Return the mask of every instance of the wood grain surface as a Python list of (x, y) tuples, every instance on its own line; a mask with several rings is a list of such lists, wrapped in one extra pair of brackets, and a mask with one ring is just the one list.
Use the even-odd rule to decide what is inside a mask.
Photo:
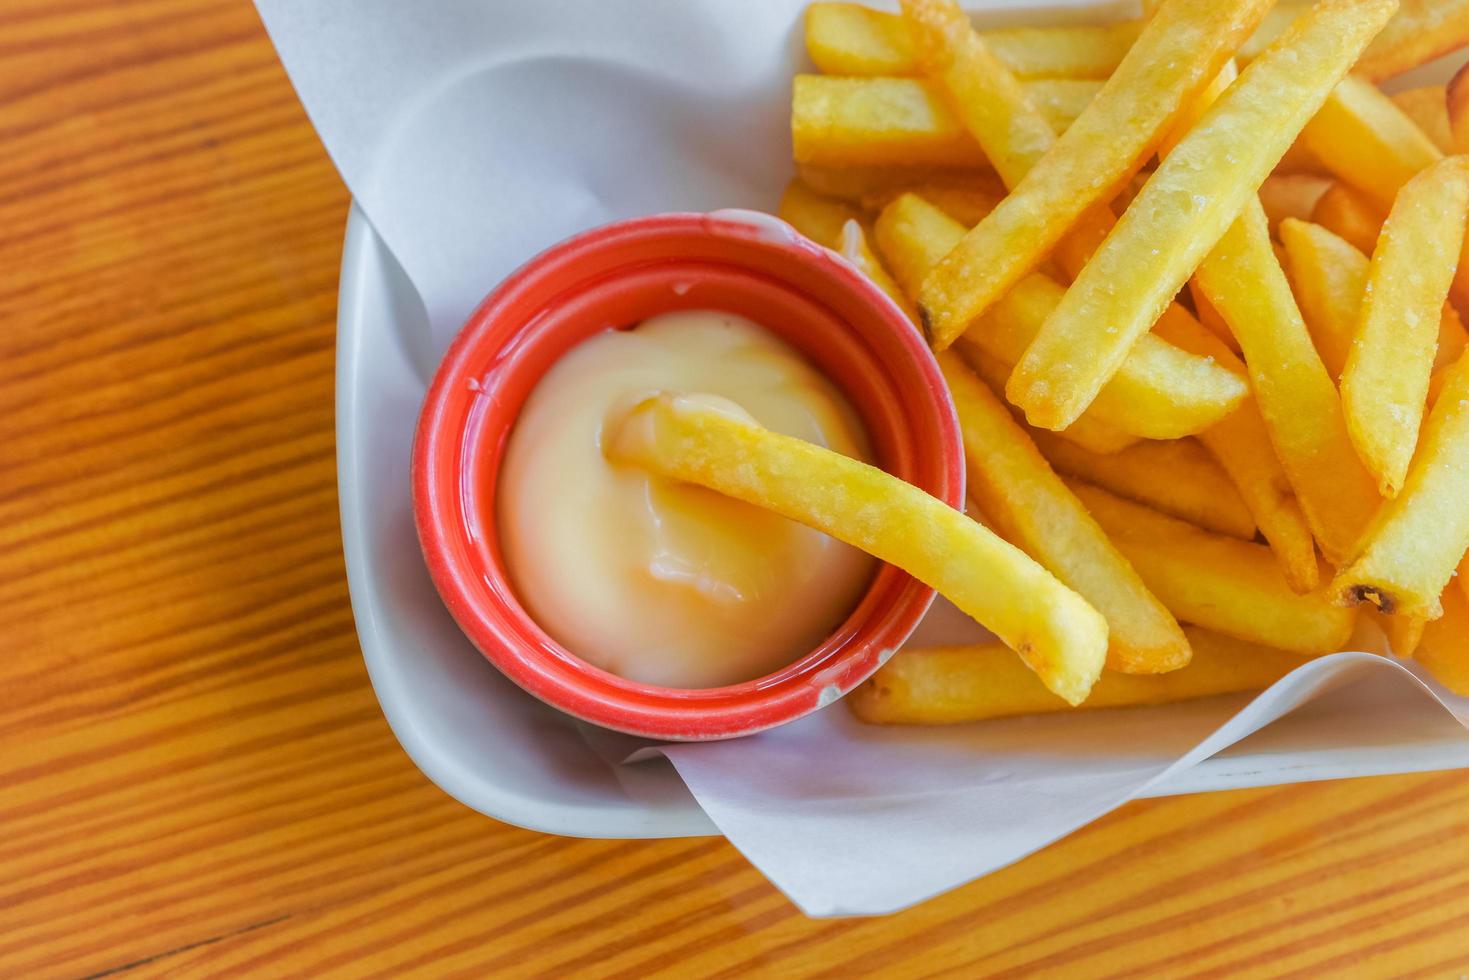
[(1018, 865), (903, 914), (879, 920), (807, 921), (720, 839), (609, 843), (548, 837), (498, 824), (460, 807), (427, 782), (396, 745), (368, 688), (348, 605), (336, 512), (332, 396), (335, 289), (347, 195), (320, 147), (247, 0), (6, 0), (0, 7), (0, 654), (0, 976), (764, 976), (1442, 976), (1469, 970), (1469, 775), (1449, 772), (1136, 803)]

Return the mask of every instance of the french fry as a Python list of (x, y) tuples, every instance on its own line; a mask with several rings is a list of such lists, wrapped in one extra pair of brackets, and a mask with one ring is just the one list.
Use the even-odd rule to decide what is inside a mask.
[(1106, 618), (1109, 628), (1108, 669), (1130, 673), (1163, 673), (1186, 665), (1189, 659), (1189, 645), (1176, 621), (1148, 589), (1049, 465), (1003, 404), (952, 350), (939, 353), (939, 364), (952, 393), (963, 436), (968, 472), (968, 490), (989, 526), (1075, 590)]
[[(1144, 334), (1128, 353), (1120, 369), (1110, 378), (1087, 409), (1092, 416), (1110, 426), (1147, 439), (1177, 439), (1207, 430), (1237, 409), (1250, 392), (1244, 379), (1211, 361), (1188, 354), (1154, 334)], [(959, 342), (977, 346), (1008, 364), (1016, 364), (1064, 298), (1066, 289), (1050, 278), (1036, 272), (1026, 277), (997, 302)]]
[(1004, 195), (1007, 190), (990, 168), (961, 168), (915, 165), (829, 166), (798, 164), (796, 168), (799, 178), (816, 193), (866, 207), (869, 199), (881, 198), (884, 202), (899, 193), (921, 187), (942, 187), (990, 193), (997, 198)]
[[(983, 168), (988, 160), (933, 84), (922, 79), (883, 77), (844, 77), (806, 74), (794, 76), (791, 121), (794, 157), (798, 163), (833, 166), (868, 165), (932, 165)], [(1050, 126), (1064, 131), (1097, 92), (1101, 83), (1081, 80), (1044, 80), (1024, 83), (1025, 95)]]
[[(1157, 337), (1143, 337), (1092, 406), (1091, 417), (1111, 427), (1143, 438), (1166, 439), (1183, 437), (1210, 427), (1234, 410), (1249, 393), (1242, 378), (1204, 358), (1186, 354)], [(900, 284), (909, 294), (963, 233), (963, 226), (918, 197), (906, 194), (884, 208), (874, 229), (878, 248)], [(1008, 364), (1014, 364), (1064, 294), (1063, 288), (1040, 273), (1029, 275), (999, 302), (963, 340)]]
[(1430, 85), (1398, 92), (1390, 96), (1392, 100), (1443, 153), (1449, 154), (1454, 152), (1454, 141), (1448, 112), (1446, 87), (1442, 85)]
[(1101, 89), (1102, 82), (1079, 79), (1037, 79), (1023, 82), (1024, 91), (1033, 104), (1047, 120), (1055, 132), (1062, 133), (1079, 117)]
[[(1139, 438), (1112, 428), (1085, 413), (1075, 424), (1065, 431), (1053, 435), (1096, 456), (1104, 456), (1122, 452), (1143, 442)], [(976, 347), (971, 346), (961, 351), (965, 359), (979, 376), (1003, 402), (1002, 394), (1010, 372), (1010, 367)], [(1007, 409), (1016, 420), (1023, 425), (1023, 419), (1018, 410), (1007, 404)], [(1028, 430), (1033, 436), (1042, 430)]]
[(1034, 443), (1056, 472), (1090, 483), (1118, 495), (1210, 531), (1247, 540), (1254, 540), (1258, 526), (1229, 476), (1202, 444), (1194, 440), (1147, 441), (1113, 454), (1095, 454), (1047, 430), (1033, 430), (1030, 434)]
[[(1323, 227), (1309, 222), (1286, 221), (1281, 227), (1281, 237), (1285, 241), (1291, 283), (1318, 352), (1331, 375), (1339, 379), (1355, 336), (1370, 265), (1369, 258), (1354, 246)], [(1433, 365), (1435, 372), (1456, 360), (1469, 341), (1464, 328), (1452, 306), (1444, 304), (1439, 319), (1437, 350)]]
[(1273, 172), (1277, 175), (1293, 175), (1330, 176), (1331, 171), (1303, 141), (1298, 138), (1284, 154)]
[(1238, 57), (1244, 64), (1252, 61), (1289, 29), (1302, 12), (1304, 4), (1300, 3), (1281, 2), (1277, 4), (1267, 13), (1251, 36), (1240, 47)]
[(1320, 225), (1292, 219), (1281, 222), (1280, 236), (1288, 255), (1289, 278), (1315, 347), (1331, 378), (1339, 379), (1347, 361), (1355, 334), (1369, 269), (1369, 259), (1353, 245)]
[(1427, 623), (1414, 656), (1437, 681), (1456, 695), (1469, 696), (1469, 599), (1450, 590), (1442, 597), (1443, 616)]
[[(1222, 235), (1360, 50), (1393, 9), (1395, 0), (1322, 0), (1241, 74), (1238, 80), (1212, 106), (1197, 125), (1160, 164), (1154, 176), (1079, 277), (1014, 371), (1006, 394), (1036, 426), (1061, 429), (1082, 412), (1121, 363), (1133, 343), (1150, 328), (1211, 247)], [(1166, 3), (1144, 34), (1160, 23), (1170, 6)], [(985, 222), (989, 223), (1005, 209), (1005, 201)]]
[(872, 9), (858, 3), (809, 3), (805, 15), (805, 42), (808, 55), (820, 71), (833, 75), (859, 76), (864, 75), (894, 76), (920, 74), (907, 28), (900, 16)]
[(934, 588), (1016, 650), (1052, 691), (1070, 703), (1081, 703), (1101, 672), (1108, 647), (1106, 620), (1092, 606), (1023, 553), (975, 521), (914, 486), (875, 467), (812, 444), (761, 428), (730, 403), (693, 396), (663, 394), (644, 400), (610, 428), (604, 450), (614, 462), (635, 465), (673, 479), (693, 483), (772, 511), (821, 531), (899, 567)]
[(932, 86), (916, 79), (890, 78), (851, 78), (798, 74), (793, 81), (791, 127), (794, 157), (798, 163), (828, 165), (908, 165), (983, 166), (986, 161), (983, 153)]
[(1365, 255), (1370, 255), (1375, 248), (1386, 213), (1368, 198), (1341, 182), (1336, 182), (1327, 188), (1313, 210), (1310, 220), (1348, 242)]
[[(935, 76), (941, 81), (965, 124), (994, 162), (1005, 185), (1014, 188), (1054, 143), (1053, 128), (1028, 99), (1019, 81), (992, 56), (954, 3), (934, 2), (921, 5), (923, 34), (930, 49), (926, 57)], [(1068, 276), (1077, 275), (1116, 223), (1109, 206), (1097, 206), (1087, 211), (1058, 245), (1055, 258)], [(1231, 76), (1223, 70), (1208, 87), (1211, 92)], [(1176, 304), (1168, 311), (1177, 317), (1187, 314)], [(1128, 187), (1138, 182), (1135, 174)]]
[(788, 184), (779, 204), (777, 215), (799, 232), (819, 244), (835, 248), (841, 239), (843, 227), (850, 221), (861, 221), (863, 217), (861, 211), (843, 202), (817, 194), (799, 178)]
[(1353, 611), (1331, 604), (1323, 590), (1301, 596), (1290, 588), (1267, 547), (1208, 532), (1078, 482), (1072, 489), (1149, 587), (1179, 620), (1242, 639), (1310, 655), (1339, 650), (1350, 636), (1355, 620)]
[(1191, 627), (1184, 629), (1195, 655), (1187, 667), (1167, 674), (1141, 677), (1105, 671), (1086, 701), (1073, 708), (1050, 692), (1002, 644), (904, 649), (845, 699), (857, 719), (874, 724), (943, 725), (1015, 716), (1069, 711), (1156, 705), (1264, 689), (1307, 661), (1299, 656)]
[(1112, 75), (1138, 37), (1142, 26), (1136, 20), (1108, 24), (1047, 27), (1024, 27), (985, 30), (980, 32), (987, 46), (1008, 69), (1019, 77), (1035, 79), (1050, 78), (1082, 79), (1104, 81)]
[[(805, 32), (808, 53), (821, 71), (835, 75), (921, 75), (906, 24), (900, 16), (853, 3), (814, 3), (807, 6)], [(1141, 26), (1134, 21), (1094, 26), (1030, 27), (981, 31), (987, 45), (1008, 69), (1020, 77), (1048, 78), (1105, 79), (1112, 73), (1137, 36)]]
[(1407, 615), (1388, 615), (1369, 607), (1367, 613), (1383, 633), (1393, 655), (1402, 658), (1413, 657), (1420, 645), (1428, 623), (1423, 617)]
[(1258, 203), (1250, 203), (1199, 268), (1195, 278), (1229, 324), (1242, 347), (1256, 397), (1274, 447), (1322, 551), (1333, 564), (1346, 560), (1380, 502), (1375, 481), (1360, 461), (1351, 442), (1338, 392), (1312, 341), (1269, 240), (1265, 216)]
[(1469, 157), (1454, 156), (1433, 165), (1412, 178), (1399, 193), (1372, 258), (1354, 341), (1341, 377), (1341, 396), (1350, 435), (1362, 459), (1377, 479), (1382, 496), (1395, 497), (1407, 473), (1417, 439), (1434, 362), (1441, 315), (1455, 272), (1469, 214)]
[(912, 296), (916, 295), (926, 276), (963, 235), (965, 226), (931, 202), (915, 194), (901, 194), (888, 203), (879, 213), (874, 225), (878, 249), (891, 268), (900, 285)]
[[(1319, 586), (1320, 574), (1314, 539), (1303, 512), (1270, 441), (1269, 431), (1253, 396), (1235, 412), (1197, 437), (1229, 476), (1270, 547), (1289, 585), (1296, 593), (1309, 593)], [(1247, 370), (1243, 361), (1217, 338), (1190, 320), (1166, 315), (1155, 327), (1156, 333), (1188, 352), (1213, 358), (1223, 366), (1242, 373)]]
[[(1402, 0), (1398, 11), (1363, 53), (1353, 71), (1376, 83), (1401, 74), (1469, 43), (1469, 3), (1464, 0)], [(1241, 47), (1240, 56), (1246, 60), (1254, 58), (1283, 32), (1300, 8), (1298, 4), (1282, 3), (1268, 14), (1255, 34)]]
[(1449, 118), (1451, 136), (1454, 148), (1453, 152), (1462, 153), (1469, 152), (1469, 63), (1457, 71), (1446, 87), (1445, 98), (1446, 108)]
[(911, 194), (924, 200), (938, 208), (961, 225), (967, 228), (980, 220), (993, 209), (1003, 195), (984, 190), (938, 184), (905, 187), (891, 193), (870, 196), (863, 199), (864, 208), (878, 213), (895, 200), (905, 194)]
[(871, 248), (865, 230), (857, 220), (848, 220), (843, 227), (836, 250), (855, 266), (895, 302), (907, 317), (916, 323), (917, 313), (910, 300), (898, 286)]
[(1452, 367), (1443, 391), (1426, 421), (1418, 450), (1401, 492), (1384, 506), (1365, 536), (1356, 558), (1338, 573), (1331, 587), (1333, 597), (1345, 604), (1369, 603), (1386, 612), (1435, 618), (1442, 612), (1439, 599), (1469, 547), (1469, 402), (1469, 355)]
[(1456, 362), (1469, 344), (1469, 335), (1452, 304), (1445, 304), (1440, 315), (1436, 351), (1433, 366), (1435, 372)]
[[(1150, 20), (1111, 78), (1075, 122), (1025, 174), (1005, 200), (933, 271), (919, 301), (936, 348), (947, 346), (1015, 283), (1035, 269), (1089, 210), (1106, 204), (1152, 153), (1177, 115), (1217, 74), (1268, 7), (1266, 0), (1168, 0)], [(944, 0), (903, 0), (904, 13), (915, 29), (920, 57), (930, 75), (943, 80), (951, 95), (969, 113), (978, 111), (955, 81), (968, 63), (991, 58), (966, 23), (954, 16), (954, 5)], [(990, 152), (998, 173), (1010, 183), (1005, 165)]]
[(1469, 43), (1469, 0), (1401, 0), (1399, 11), (1367, 49), (1358, 63), (1356, 71), (1368, 79), (1379, 81), (1398, 75)]
[(1192, 279), (1189, 284), (1189, 292), (1198, 315), (1197, 320), (1203, 326), (1231, 351), (1238, 354), (1239, 346), (1227, 324), (1202, 290), (1198, 286)]
[(1351, 75), (1340, 82), (1302, 132), (1302, 139), (1336, 176), (1372, 199), (1383, 212), (1390, 207), (1399, 189), (1416, 174), (1442, 157), (1441, 151), (1393, 101), (1369, 81)]
[(1277, 236), (1280, 225), (1288, 219), (1305, 220), (1309, 219), (1321, 197), (1332, 182), (1324, 177), (1308, 174), (1295, 174), (1287, 175), (1275, 174), (1266, 178), (1259, 188), (1258, 193), (1261, 204), (1265, 210), (1272, 236)]

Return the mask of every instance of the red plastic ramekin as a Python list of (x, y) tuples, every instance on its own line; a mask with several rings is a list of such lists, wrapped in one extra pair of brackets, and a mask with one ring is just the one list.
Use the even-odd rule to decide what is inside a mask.
[(674, 740), (716, 739), (748, 734), (796, 719), (834, 700), (870, 676), (909, 636), (933, 600), (933, 591), (894, 567), (882, 565), (855, 610), (818, 648), (776, 673), (729, 687), (685, 690), (635, 683), (590, 665), (552, 639), (517, 601), (501, 555), (495, 521), (496, 482), (504, 447), (524, 401), (548, 368), (575, 344), (604, 329), (630, 326), (663, 311), (712, 308), (744, 316), (783, 337), (843, 389), (866, 425), (879, 466), (958, 508), (963, 503), (964, 477), (960, 436), (952, 402), (929, 348), (897, 307), (850, 264), (769, 216), (748, 212), (666, 214), (616, 223), (578, 235), (537, 256), (503, 282), (472, 314), (447, 352), (427, 393), (416, 434), (412, 472), (415, 519), (429, 571), (447, 607), (469, 639), (497, 668), (534, 696), (580, 719), (631, 734)]

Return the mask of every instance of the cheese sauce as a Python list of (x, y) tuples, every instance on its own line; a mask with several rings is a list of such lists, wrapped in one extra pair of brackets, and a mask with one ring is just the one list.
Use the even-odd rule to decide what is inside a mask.
[(872, 558), (809, 528), (702, 488), (672, 482), (607, 462), (600, 446), (605, 425), (658, 391), (702, 392), (728, 399), (765, 427), (865, 460), (871, 456), (855, 412), (834, 385), (784, 342), (747, 319), (717, 311), (682, 311), (651, 318), (632, 329), (598, 334), (569, 351), (537, 384), (515, 424), (499, 474), (498, 523), (507, 567), (519, 598), (543, 629), (569, 650), (597, 666), (634, 681), (679, 688), (715, 687), (749, 680), (779, 669), (816, 647), (852, 610), (876, 569)]

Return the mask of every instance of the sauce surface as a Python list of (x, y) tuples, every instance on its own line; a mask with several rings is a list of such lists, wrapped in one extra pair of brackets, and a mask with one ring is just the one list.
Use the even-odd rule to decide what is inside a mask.
[(641, 400), (660, 391), (700, 392), (727, 399), (763, 426), (862, 459), (870, 459), (867, 440), (854, 411), (833, 384), (784, 342), (750, 320), (718, 311), (683, 311), (654, 317), (629, 330), (607, 331), (582, 342), (554, 365), (528, 398), (507, 446), (499, 478), (497, 510), (505, 561), (519, 598), (543, 629), (569, 650), (596, 666), (635, 681), (677, 688), (713, 687), (754, 679), (792, 662), (818, 645), (854, 608), (876, 568), (872, 558), (807, 527), (701, 488), (672, 482), (608, 462), (600, 449), (604, 428)]

